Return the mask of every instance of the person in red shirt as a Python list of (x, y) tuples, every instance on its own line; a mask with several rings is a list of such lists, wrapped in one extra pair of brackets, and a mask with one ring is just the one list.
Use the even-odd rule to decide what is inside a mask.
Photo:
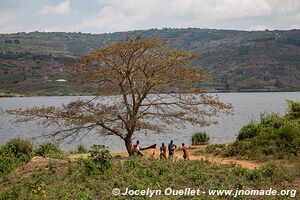
[(186, 161), (186, 159), (189, 160), (190, 159), (190, 155), (188, 151), (187, 152), (188, 147), (186, 147), (184, 143), (182, 143), (183, 157)]

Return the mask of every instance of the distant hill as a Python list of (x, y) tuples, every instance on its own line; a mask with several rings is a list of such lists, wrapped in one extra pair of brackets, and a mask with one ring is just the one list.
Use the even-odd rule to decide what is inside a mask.
[(131, 35), (142, 35), (146, 37), (158, 37), (169, 40), (169, 48), (190, 50), (200, 54), (201, 59), (194, 63), (194, 67), (199, 67), (214, 76), (215, 80), (201, 85), (212, 91), (300, 91), (300, 30), (280, 31), (253, 31), (217, 30), (192, 28), (184, 29), (167, 29), (156, 29), (105, 34), (61, 33), (47, 33), (41, 32), (6, 34), (0, 34), (0, 92), (6, 92), (27, 93), (35, 95), (67, 95), (90, 94), (91, 90), (87, 87), (79, 86), (71, 86), (69, 82), (72, 78), (69, 73), (72, 67), (79, 62), (79, 57), (92, 50), (100, 48), (111, 42), (116, 41)]

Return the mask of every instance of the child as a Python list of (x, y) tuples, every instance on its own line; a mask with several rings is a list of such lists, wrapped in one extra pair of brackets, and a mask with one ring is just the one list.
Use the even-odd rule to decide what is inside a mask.
[(190, 155), (188, 151), (187, 152), (187, 148), (184, 143), (182, 143), (183, 157), (186, 161), (186, 159), (189, 160), (190, 159)]
[(166, 151), (167, 149), (164, 143), (162, 143), (162, 146), (160, 148), (160, 157), (161, 161), (162, 159), (166, 159)]
[(139, 156), (141, 156), (142, 158), (143, 155), (140, 150), (139, 143), (138, 139), (136, 142), (136, 145), (133, 145), (134, 149), (134, 155)]

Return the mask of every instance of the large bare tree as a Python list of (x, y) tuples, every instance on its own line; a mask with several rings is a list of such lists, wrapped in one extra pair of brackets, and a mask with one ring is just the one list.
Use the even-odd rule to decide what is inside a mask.
[[(159, 133), (171, 126), (181, 127), (187, 124), (206, 126), (216, 122), (209, 117), (215, 116), (222, 112), (226, 112), (231, 108), (230, 104), (222, 103), (216, 98), (206, 93), (199, 87), (199, 83), (209, 80), (209, 76), (199, 70), (187, 66), (198, 57), (189, 52), (181, 50), (169, 50), (165, 48), (166, 41), (154, 38), (146, 39), (139, 36), (125, 39), (116, 43), (110, 44), (99, 50), (92, 51), (81, 59), (81, 64), (75, 68), (74, 73), (80, 83), (93, 86), (99, 95), (91, 99), (74, 101), (59, 107), (39, 107), (9, 110), (8, 113), (18, 116), (17, 122), (26, 122), (34, 120), (40, 120), (47, 125), (59, 125), (60, 130), (50, 135), (59, 139), (72, 138), (89, 133), (92, 129), (103, 135), (115, 135), (123, 140), (129, 155), (133, 155), (132, 138), (138, 132), (152, 132)], [(104, 96), (111, 96), (105, 99)]]

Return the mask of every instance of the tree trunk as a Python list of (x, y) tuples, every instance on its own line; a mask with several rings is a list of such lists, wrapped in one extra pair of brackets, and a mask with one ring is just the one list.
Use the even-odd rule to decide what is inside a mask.
[(124, 140), (127, 151), (129, 156), (132, 156), (134, 153), (134, 151), (132, 143), (132, 139), (130, 138), (125, 138)]

